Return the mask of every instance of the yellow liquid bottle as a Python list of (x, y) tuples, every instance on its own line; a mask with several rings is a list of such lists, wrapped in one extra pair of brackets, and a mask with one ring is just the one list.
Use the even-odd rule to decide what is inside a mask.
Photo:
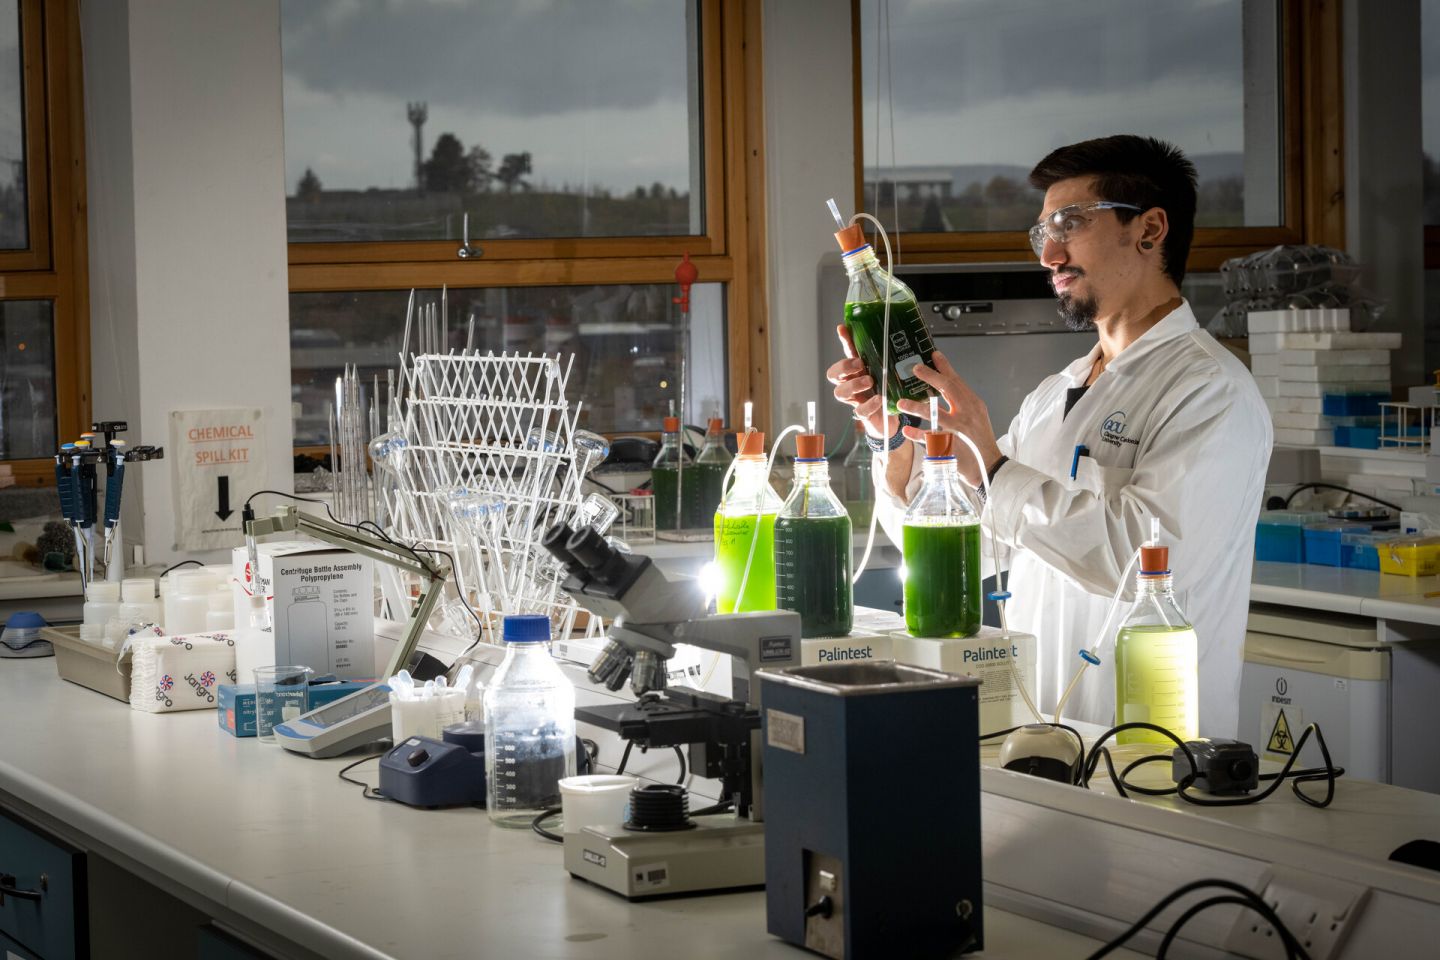
[[(1136, 600), (1117, 635), (1115, 657), (1116, 723), (1147, 722), (1162, 727), (1184, 741), (1198, 738), (1198, 644), (1196, 634), (1176, 601), (1168, 561), (1168, 547), (1143, 547)], [(1117, 734), (1118, 743), (1153, 743), (1170, 747), (1174, 744), (1160, 732), (1134, 728)]]
[(782, 504), (778, 496), (769, 485), (767, 463), (763, 450), (764, 434), (757, 431), (742, 435), (732, 483), (714, 515), (716, 588), (716, 612), (722, 614), (776, 609), (774, 553), (774, 525)]

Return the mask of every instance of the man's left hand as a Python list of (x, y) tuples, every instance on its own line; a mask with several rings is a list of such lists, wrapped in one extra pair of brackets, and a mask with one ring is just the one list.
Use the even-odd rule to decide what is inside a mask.
[[(932, 367), (921, 363), (914, 367), (914, 374), (938, 393), (941, 400), (938, 428), (964, 434), (976, 445), (989, 472), (1003, 455), (997, 444), (986, 406), (979, 396), (964, 382), (944, 355), (936, 350), (932, 356)], [(979, 466), (967, 447), (960, 442), (955, 450), (957, 466), (962, 477), (974, 488), (981, 484)], [(928, 403), (902, 399), (897, 406), (903, 412), (928, 420), (930, 414)], [(905, 433), (909, 439), (923, 442), (925, 430), (906, 426)]]

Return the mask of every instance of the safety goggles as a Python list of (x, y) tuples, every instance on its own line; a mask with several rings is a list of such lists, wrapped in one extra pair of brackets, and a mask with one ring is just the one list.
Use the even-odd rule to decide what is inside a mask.
[(1108, 201), (1093, 201), (1068, 205), (1055, 210), (1031, 227), (1028, 233), (1031, 246), (1037, 257), (1041, 257), (1046, 239), (1062, 244), (1068, 243), (1075, 233), (1083, 229), (1092, 221), (1084, 215), (1096, 210), (1125, 209), (1143, 213), (1142, 208), (1132, 204)]

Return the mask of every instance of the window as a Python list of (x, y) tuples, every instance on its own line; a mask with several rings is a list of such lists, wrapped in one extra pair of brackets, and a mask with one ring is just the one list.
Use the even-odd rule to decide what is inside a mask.
[[(1191, 269), (1213, 269), (1225, 257), (1279, 242), (1321, 242), (1323, 221), (1304, 201), (1310, 180), (1339, 176), (1338, 151), (1328, 165), (1301, 148), (1305, 117), (1298, 91), (1305, 70), (1318, 71), (1318, 63), (1301, 62), (1300, 46), (1328, 26), (1333, 16), (1295, 3), (1233, 0), (1158, 5), (1148, 0), (1108, 0), (1084, 5), (985, 0), (933, 4), (909, 0), (862, 0), (855, 6), (860, 37), (857, 151), (861, 151), (859, 194), (866, 209), (902, 230), (907, 259), (951, 259), (969, 253), (1031, 257), (1023, 232), (1040, 212), (1041, 195), (1027, 184), (1028, 170), (1049, 151), (1064, 144), (1119, 132), (1150, 134), (1178, 144), (1195, 163), (1199, 174), (1197, 233)], [(1338, 32), (1328, 37), (1338, 58)]]
[[(668, 400), (678, 399), (678, 346), (691, 338), (687, 417), (731, 413), (764, 382), (763, 298), (733, 295), (759, 268), (754, 206), (758, 158), (745, 148), (759, 133), (744, 109), (757, 73), (758, 4), (695, 0), (639, 0), (595, 2), (476, 0), (402, 5), (376, 0), (283, 0), (282, 16), (292, 351), (297, 446), (323, 440), (324, 400), (343, 364), (357, 362), (362, 373), (394, 367), (409, 290), (437, 303), (443, 286), (450, 309), (449, 343), (463, 347), (473, 314), (476, 348), (575, 351), (591, 430), (656, 430)], [(675, 303), (674, 271), (687, 252), (699, 269), (688, 329)]]
[(89, 424), (89, 343), (80, 323), (87, 313), (84, 264), (83, 167), (81, 161), (78, 29), (73, 0), (0, 0), (0, 462), (0, 485), (54, 486), (53, 457), (59, 441), (76, 437)]

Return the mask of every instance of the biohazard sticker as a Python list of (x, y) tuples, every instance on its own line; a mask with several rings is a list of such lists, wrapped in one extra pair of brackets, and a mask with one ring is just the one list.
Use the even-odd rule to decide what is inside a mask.
[(1293, 754), (1295, 745), (1295, 731), (1304, 727), (1302, 710), (1296, 705), (1281, 706), (1274, 704), (1266, 704), (1262, 710), (1262, 719), (1260, 731), (1260, 741), (1263, 745), (1262, 753), (1273, 757), (1286, 758)]

